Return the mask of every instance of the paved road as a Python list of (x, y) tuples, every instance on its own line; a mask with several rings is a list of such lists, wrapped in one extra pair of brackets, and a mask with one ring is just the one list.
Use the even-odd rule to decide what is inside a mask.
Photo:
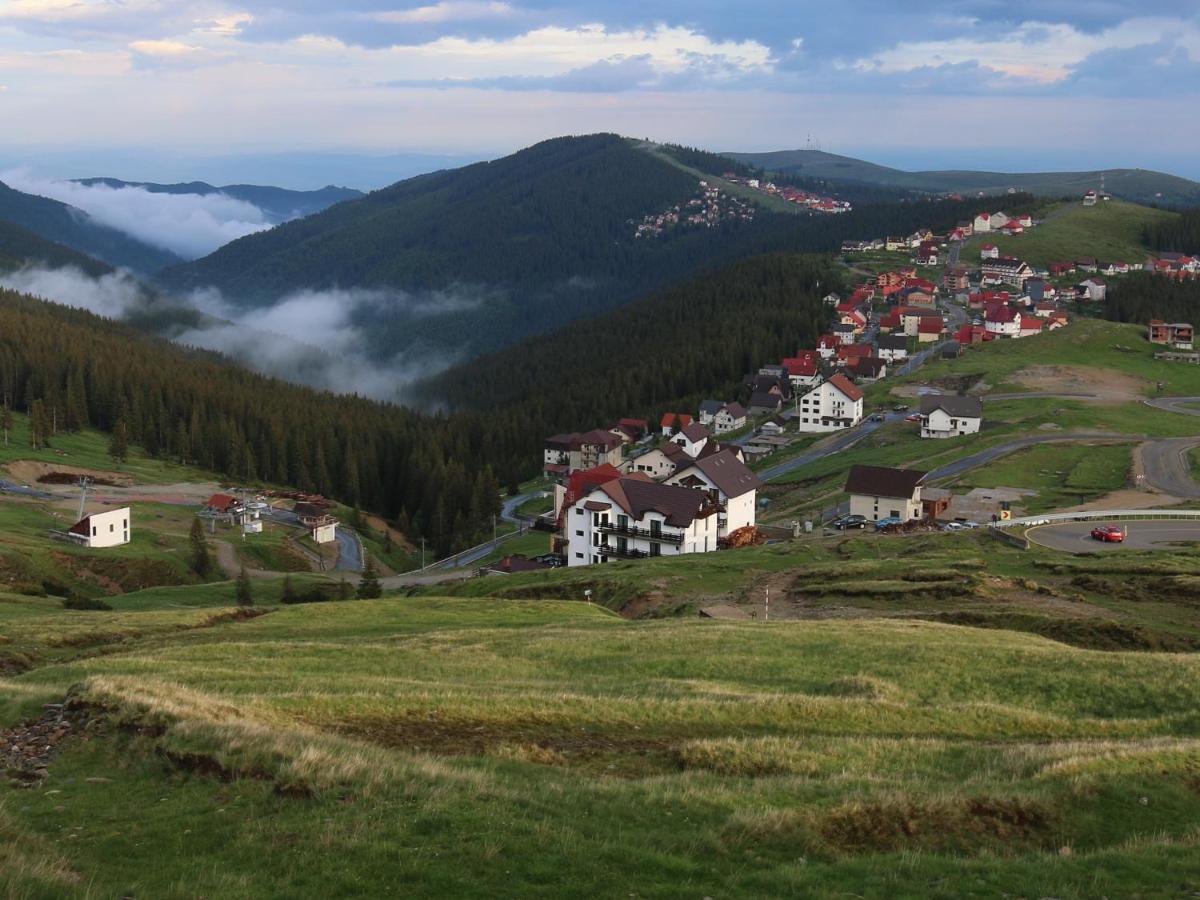
[(54, 499), (55, 495), (47, 492), (13, 482), (4, 480), (0, 480), (0, 492), (17, 494), (42, 499)]
[(834, 433), (813, 445), (809, 450), (786, 461), (758, 472), (759, 477), (765, 481), (773, 480), (825, 457), (848, 449), (885, 424), (904, 419), (905, 413), (890, 412), (885, 414), (886, 422), (872, 421), (869, 417), (858, 426), (845, 432)]
[(1190, 520), (1164, 520), (1160, 521), (1141, 520), (1127, 523), (1114, 523), (1127, 528), (1126, 540), (1121, 543), (1106, 543), (1090, 538), (1090, 531), (1104, 522), (1077, 522), (1035, 527), (1026, 532), (1031, 541), (1049, 548), (1073, 553), (1158, 549), (1180, 542), (1200, 542), (1200, 521)]
[[(358, 535), (348, 528), (339, 526), (336, 530), (336, 537), (339, 547), (339, 556), (334, 568), (338, 571), (361, 572), (363, 568), (363, 548)], [(297, 516), (289, 510), (269, 508), (263, 513), (272, 520), (296, 528), (303, 528)]]
[(1189, 451), (1200, 444), (1200, 436), (1157, 440), (1146, 444), (1141, 452), (1146, 483), (1159, 490), (1176, 497), (1189, 498), (1200, 498), (1200, 486), (1193, 477)]
[(1147, 405), (1171, 412), (1193, 416), (1200, 416), (1200, 408), (1189, 408), (1186, 404), (1200, 404), (1200, 397), (1174, 397), (1170, 398), (1162, 398), (1144, 401)]

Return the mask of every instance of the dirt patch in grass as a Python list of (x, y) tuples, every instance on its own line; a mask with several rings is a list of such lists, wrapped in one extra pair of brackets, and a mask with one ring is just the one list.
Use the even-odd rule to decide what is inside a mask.
[(1030, 367), (1013, 374), (1010, 379), (1012, 383), (1036, 392), (1064, 394), (1091, 394), (1092, 398), (1080, 398), (1091, 402), (1114, 403), (1137, 401), (1146, 397), (1150, 382), (1144, 379), (1112, 370), (1079, 366), (1044, 365)]
[(7, 464), (6, 469), (14, 479), (30, 484), (35, 483), (58, 485), (76, 484), (80, 476), (89, 476), (95, 484), (116, 487), (133, 487), (134, 481), (128, 476), (120, 473), (28, 460), (20, 460)]
[(496, 756), (536, 763), (586, 768), (608, 774), (633, 777), (678, 769), (672, 739), (610, 732), (557, 728), (540, 722), (515, 720), (503, 723), (448, 717), (432, 713), (389, 717), (347, 717), (333, 723), (312, 721), (308, 724), (387, 747), (444, 756)]
[(967, 852), (997, 845), (1007, 848), (1049, 847), (1050, 818), (1039, 804), (1014, 798), (977, 797), (942, 801), (899, 800), (879, 802), (853, 802), (844, 804), (819, 817), (817, 830), (822, 842), (835, 851), (846, 853), (882, 852), (914, 849)]

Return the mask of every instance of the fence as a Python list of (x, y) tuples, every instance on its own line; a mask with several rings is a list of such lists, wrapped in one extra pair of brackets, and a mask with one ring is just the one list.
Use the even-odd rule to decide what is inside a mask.
[[(1023, 549), (1029, 549), (1029, 541), (1024, 531), (1035, 527), (1076, 522), (1122, 520), (1126, 521), (1175, 519), (1180, 520), (1200, 520), (1200, 509), (1188, 510), (1167, 510), (1146, 509), (1142, 510), (1104, 510), (1046, 514), (992, 523), (989, 527), (989, 534), (995, 538)], [(1021, 529), (1020, 535), (1013, 533), (1013, 529)]]

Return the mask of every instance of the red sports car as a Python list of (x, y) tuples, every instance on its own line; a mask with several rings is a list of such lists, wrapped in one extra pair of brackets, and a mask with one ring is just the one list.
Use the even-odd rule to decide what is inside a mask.
[(1091, 538), (1104, 542), (1124, 542), (1125, 535), (1122, 529), (1114, 525), (1105, 525), (1094, 528), (1091, 532)]

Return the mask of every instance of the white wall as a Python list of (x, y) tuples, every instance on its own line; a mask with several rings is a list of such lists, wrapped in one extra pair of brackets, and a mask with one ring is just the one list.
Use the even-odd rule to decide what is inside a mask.
[(921, 437), (926, 438), (947, 438), (976, 433), (981, 429), (981, 418), (953, 418), (943, 409), (936, 409), (926, 419), (922, 426)]
[(330, 524), (320, 525), (313, 528), (311, 534), (313, 541), (319, 544), (332, 542), (336, 540), (336, 522)]
[(129, 542), (131, 529), (130, 522), (130, 509), (126, 507), (92, 514), (87, 517), (88, 529), (85, 546), (99, 548), (118, 546)]
[(905, 520), (917, 519), (921, 518), (921, 504), (919, 498), (915, 500), (908, 500), (901, 498), (876, 497), (865, 495), (851, 495), (850, 502), (850, 515), (863, 515), (868, 521), (874, 521), (896, 515)]

